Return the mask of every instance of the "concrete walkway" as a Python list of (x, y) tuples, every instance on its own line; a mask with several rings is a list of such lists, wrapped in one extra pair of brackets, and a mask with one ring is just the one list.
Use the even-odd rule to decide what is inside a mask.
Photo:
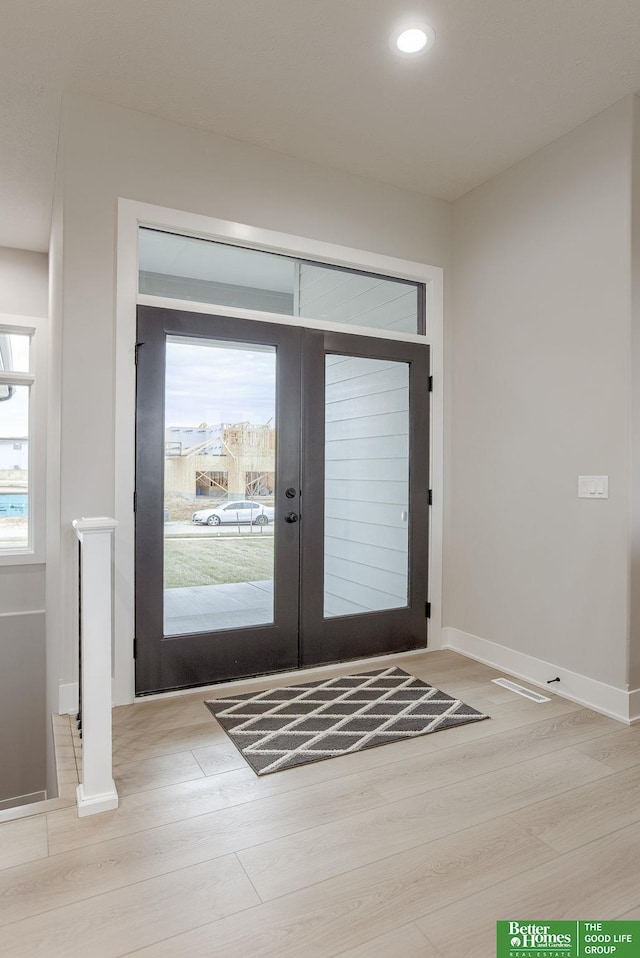
[(174, 635), (230, 629), (269, 623), (273, 621), (273, 580), (168, 589), (164, 591), (164, 635)]

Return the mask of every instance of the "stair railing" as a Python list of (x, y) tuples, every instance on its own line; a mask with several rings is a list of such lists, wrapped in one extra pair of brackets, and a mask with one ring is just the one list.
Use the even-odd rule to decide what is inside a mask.
[(75, 519), (72, 524), (80, 543), (79, 553), (80, 651), (79, 697), (82, 744), (82, 770), (77, 791), (78, 816), (83, 817), (118, 808), (118, 796), (113, 778), (112, 761), (112, 640), (113, 634), (112, 603), (112, 556), (114, 531), (118, 522), (110, 517)]

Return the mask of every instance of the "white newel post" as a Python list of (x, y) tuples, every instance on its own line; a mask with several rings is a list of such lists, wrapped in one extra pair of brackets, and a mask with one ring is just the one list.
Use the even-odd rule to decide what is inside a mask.
[(78, 815), (82, 817), (117, 808), (118, 798), (112, 771), (112, 543), (117, 521), (111, 518), (84, 518), (72, 522), (80, 543), (81, 595), (81, 644), (82, 760), (82, 777), (77, 789)]

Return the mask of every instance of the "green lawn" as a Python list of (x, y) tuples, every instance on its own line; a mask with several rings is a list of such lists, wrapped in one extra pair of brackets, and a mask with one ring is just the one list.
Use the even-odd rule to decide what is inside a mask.
[(165, 588), (172, 588), (264, 580), (273, 578), (273, 557), (274, 541), (273, 536), (261, 536), (196, 538), (185, 540), (165, 539)]

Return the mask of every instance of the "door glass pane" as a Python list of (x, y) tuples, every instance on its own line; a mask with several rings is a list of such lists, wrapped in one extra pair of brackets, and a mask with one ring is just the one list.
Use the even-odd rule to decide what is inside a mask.
[(276, 415), (276, 348), (221, 341), (168, 337), (166, 353), (164, 517), (164, 635), (225, 630), (273, 622), (274, 523)]
[(325, 528), (324, 551), (324, 616), (329, 617), (406, 607), (408, 602), (409, 420), (409, 367), (407, 363), (340, 355), (327, 355), (325, 363)]

